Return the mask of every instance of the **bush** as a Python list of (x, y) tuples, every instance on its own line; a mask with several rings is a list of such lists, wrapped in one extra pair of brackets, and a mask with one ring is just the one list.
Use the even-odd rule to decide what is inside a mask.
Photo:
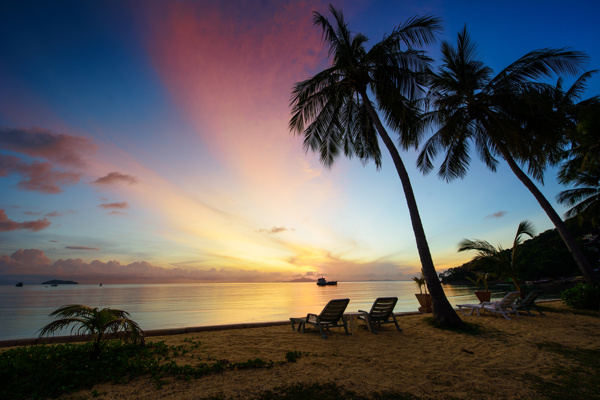
[(572, 288), (566, 290), (561, 293), (561, 299), (570, 307), (578, 309), (583, 309), (598, 310), (600, 306), (600, 289), (588, 283), (580, 283)]

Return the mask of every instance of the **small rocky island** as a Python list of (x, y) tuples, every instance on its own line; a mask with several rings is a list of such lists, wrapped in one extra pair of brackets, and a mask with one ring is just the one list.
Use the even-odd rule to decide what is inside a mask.
[(78, 282), (65, 280), (52, 280), (44, 282), (43, 281), (42, 285), (49, 285), (68, 284), (78, 284)]

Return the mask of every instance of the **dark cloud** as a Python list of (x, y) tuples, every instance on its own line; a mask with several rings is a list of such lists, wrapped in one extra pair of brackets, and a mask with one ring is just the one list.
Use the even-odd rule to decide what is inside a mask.
[(270, 229), (265, 229), (263, 228), (258, 230), (257, 232), (263, 233), (274, 234), (283, 232), (288, 231), (294, 231), (293, 227), (292, 229), (290, 229), (282, 226), (280, 227), (273, 227)]
[(130, 175), (124, 174), (117, 172), (110, 172), (105, 176), (99, 178), (92, 182), (96, 184), (103, 184), (103, 185), (107, 184), (124, 183), (133, 184), (137, 182), (136, 178)]
[(129, 208), (129, 206), (127, 202), (114, 202), (112, 203), (104, 203), (98, 206), (98, 207), (106, 209), (125, 209)]
[(4, 209), (0, 209), (0, 231), (28, 230), (35, 231), (39, 231), (46, 228), (52, 223), (45, 218), (34, 221), (18, 222), (13, 221), (9, 219), (6, 214)]
[(65, 249), (79, 250), (94, 251), (99, 251), (102, 249), (98, 248), (85, 246), (65, 246)]
[(57, 133), (41, 128), (34, 127), (29, 129), (15, 128), (8, 128), (0, 129), (0, 149), (6, 150), (23, 154), (33, 157), (46, 159), (60, 165), (67, 166), (82, 167), (86, 164), (81, 154), (94, 153), (98, 147), (91, 140), (83, 137)]
[(23, 161), (17, 157), (9, 155), (0, 154), (0, 177), (6, 176), (13, 174), (21, 175), (22, 180), (18, 182), (17, 187), (23, 190), (38, 191), (44, 193), (54, 194), (63, 192), (60, 186), (75, 184), (79, 181), (81, 174), (73, 172), (55, 170), (50, 163), (36, 161), (29, 163)]
[(507, 212), (505, 211), (500, 211), (496, 212), (485, 217), (488, 218), (501, 218), (507, 214)]

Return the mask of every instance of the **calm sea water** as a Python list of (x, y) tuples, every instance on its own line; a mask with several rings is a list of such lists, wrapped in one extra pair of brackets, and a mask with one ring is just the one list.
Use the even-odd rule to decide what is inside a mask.
[[(399, 297), (395, 312), (416, 311), (419, 305), (414, 295), (418, 290), (413, 281), (395, 281), (391, 282), (341, 282), (336, 286), (320, 287), (313, 283), (260, 283), (174, 284), (72, 285), (61, 285), (54, 287), (41, 285), (11, 286), (0, 286), (0, 340), (36, 338), (39, 329), (53, 320), (47, 315), (59, 307), (69, 304), (81, 304), (100, 308), (109, 307), (128, 311), (133, 319), (145, 330), (242, 323), (284, 321), (292, 317), (302, 316), (309, 312), (318, 313), (329, 300), (337, 298), (351, 298), (347, 311), (369, 310), (375, 298), (392, 296)], [(445, 292), (452, 305), (476, 302), (472, 286), (443, 285)], [(510, 288), (505, 286), (492, 288), (492, 299), (501, 298)]]

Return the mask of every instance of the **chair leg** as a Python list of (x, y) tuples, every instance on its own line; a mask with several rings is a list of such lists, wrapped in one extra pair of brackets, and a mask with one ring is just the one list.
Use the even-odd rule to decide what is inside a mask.
[(323, 328), (321, 324), (319, 324), (317, 325), (323, 339), (327, 339), (327, 335), (324, 333)]
[(396, 327), (399, 332), (402, 332), (402, 329), (400, 328), (396, 318), (394, 314), (392, 312), (392, 317)]

